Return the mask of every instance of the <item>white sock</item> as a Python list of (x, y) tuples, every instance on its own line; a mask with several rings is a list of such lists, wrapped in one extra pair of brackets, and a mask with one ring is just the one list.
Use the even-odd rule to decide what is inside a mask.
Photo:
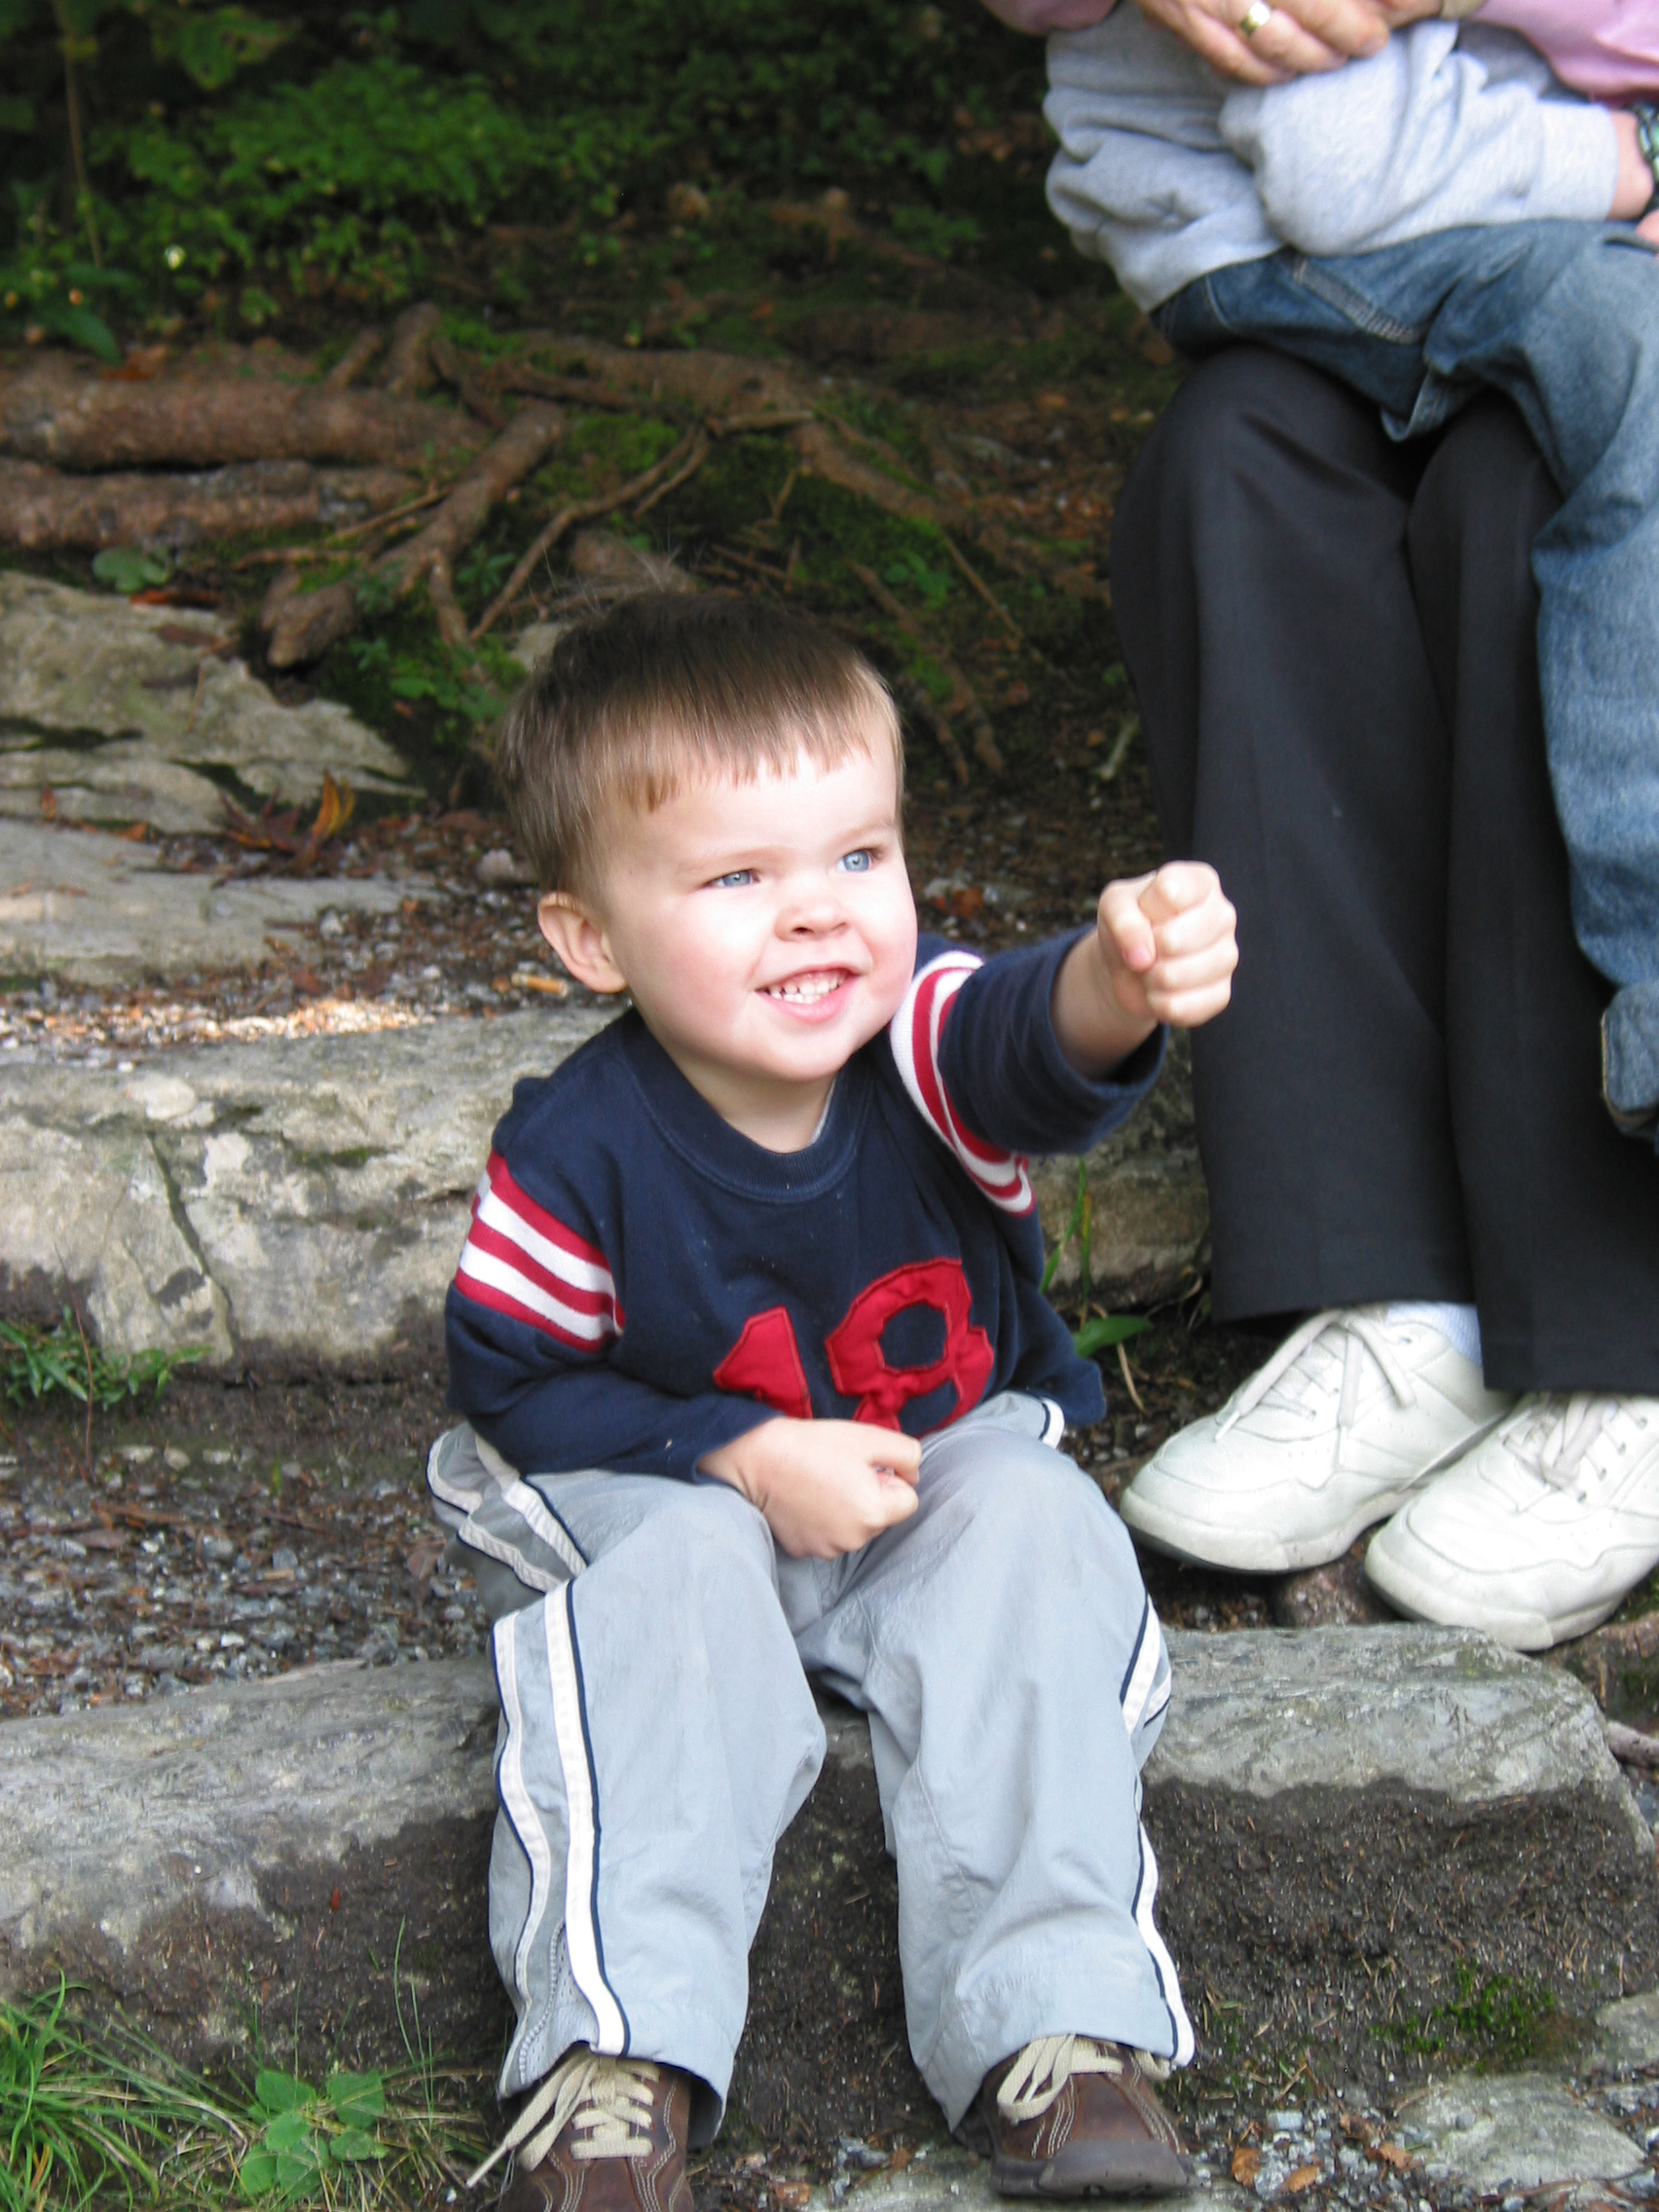
[(1460, 1353), (1478, 1367), (1482, 1364), (1482, 1339), (1477, 1309), (1471, 1305), (1423, 1302), (1399, 1302), (1389, 1305), (1385, 1317), (1390, 1322), (1417, 1322), (1431, 1325)]

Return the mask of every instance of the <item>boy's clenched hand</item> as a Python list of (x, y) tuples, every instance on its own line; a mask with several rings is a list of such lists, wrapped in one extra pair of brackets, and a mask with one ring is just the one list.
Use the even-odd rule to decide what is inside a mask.
[(1237, 958), (1235, 912), (1213, 868), (1199, 862), (1173, 862), (1145, 876), (1110, 883), (1100, 897), (1096, 932), (1074, 946), (1056, 977), (1051, 1014), (1062, 1050), (1081, 1073), (1102, 1075), (1136, 1049), (1160, 1022), (1190, 1029), (1210, 1019), (1228, 1005)]
[(700, 1460), (700, 1471), (737, 1488), (763, 1514), (780, 1548), (793, 1556), (831, 1559), (858, 1548), (915, 1512), (921, 1446), (898, 1431), (859, 1422), (780, 1418), (769, 1420)]

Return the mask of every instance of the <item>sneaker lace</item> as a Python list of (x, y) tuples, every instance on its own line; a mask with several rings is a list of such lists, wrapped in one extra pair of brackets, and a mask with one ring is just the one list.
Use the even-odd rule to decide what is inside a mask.
[(1418, 1402), (1415, 1388), (1381, 1320), (1356, 1309), (1323, 1310), (1303, 1323), (1241, 1388), (1217, 1429), (1221, 1435), (1270, 1399), (1275, 1407), (1315, 1419), (1321, 1418), (1333, 1391), (1338, 1392), (1338, 1431), (1350, 1429), (1357, 1417), (1366, 1354), (1373, 1359), (1401, 1408), (1410, 1408)]
[[(1024, 2046), (997, 2090), (998, 2111), (1012, 2123), (1022, 2124), (1040, 2118), (1057, 2100), (1073, 2075), (1089, 2074), (1120, 2076), (1125, 2071), (1124, 2060), (1111, 2045), (1071, 2033), (1035, 2039)], [(1157, 2083), (1168, 2078), (1168, 2063), (1138, 2049), (1132, 2053), (1142, 2072)]]
[(495, 2151), (465, 2180), (468, 2188), (476, 2185), (506, 2154), (517, 2153), (524, 2168), (538, 2166), (567, 2125), (573, 2130), (570, 2156), (579, 2163), (613, 2157), (635, 2158), (648, 2155), (653, 2147), (651, 2121), (659, 2070), (653, 2062), (603, 2056), (578, 2046), (539, 2084)]
[(1616, 1472), (1615, 1460), (1623, 1456), (1635, 1436), (1645, 1432), (1658, 1407), (1651, 1401), (1579, 1393), (1570, 1395), (1544, 1394), (1529, 1401), (1525, 1411), (1504, 1433), (1503, 1444), (1511, 1456), (1543, 1483), (1564, 1492)]

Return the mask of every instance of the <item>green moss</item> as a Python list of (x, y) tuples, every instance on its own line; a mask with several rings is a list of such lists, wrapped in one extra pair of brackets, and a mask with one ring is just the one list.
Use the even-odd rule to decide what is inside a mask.
[(1582, 2039), (1582, 2025), (1561, 2011), (1551, 1991), (1540, 1982), (1500, 1972), (1483, 1976), (1471, 1962), (1458, 1965), (1453, 1997), (1414, 2017), (1375, 2025), (1372, 2034), (1412, 2053), (1431, 2057), (1449, 2057), (1481, 2070), (1507, 2070), (1565, 2055)]

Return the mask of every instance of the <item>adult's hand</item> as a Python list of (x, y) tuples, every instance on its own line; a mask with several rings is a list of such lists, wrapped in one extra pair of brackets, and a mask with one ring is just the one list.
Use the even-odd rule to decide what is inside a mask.
[(1292, 76), (1337, 68), (1346, 59), (1379, 52), (1393, 27), (1441, 12), (1438, 0), (1276, 0), (1266, 22), (1248, 39), (1238, 30), (1249, 0), (1137, 0), (1146, 15), (1165, 24), (1221, 73), (1243, 82), (1267, 85)]

